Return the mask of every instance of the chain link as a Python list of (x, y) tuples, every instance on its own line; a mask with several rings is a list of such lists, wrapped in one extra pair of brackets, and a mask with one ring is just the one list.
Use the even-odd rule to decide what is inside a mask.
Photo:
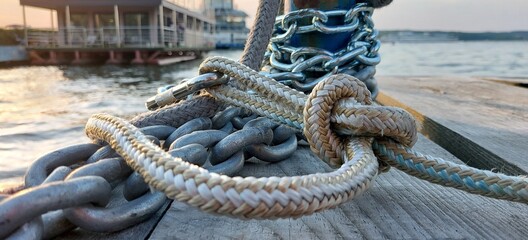
[[(102, 142), (103, 146), (95, 144), (85, 144), (68, 147), (48, 154), (36, 161), (30, 168), (26, 177), (26, 191), (8, 197), (0, 203), (0, 214), (8, 211), (18, 204), (30, 204), (26, 211), (17, 212), (16, 216), (6, 216), (1, 224), (0, 237), (18, 237), (23, 232), (37, 236), (52, 237), (77, 227), (98, 232), (108, 232), (120, 230), (144, 220), (158, 210), (167, 200), (160, 192), (148, 193), (149, 187), (137, 173), (133, 173), (116, 152)], [(273, 35), (263, 65), (263, 74), (301, 91), (308, 92), (324, 78), (339, 73), (344, 73), (355, 76), (367, 84), (373, 95), (377, 95), (377, 84), (374, 78), (375, 67), (379, 62), (379, 39), (371, 18), (372, 8), (359, 4), (349, 10), (320, 11), (313, 9), (302, 9), (277, 18)], [(266, 162), (279, 162), (291, 156), (297, 148), (297, 137), (291, 128), (275, 123), (268, 119), (249, 114), (240, 108), (229, 107), (211, 118), (198, 118), (190, 121), (177, 128), (163, 125), (145, 127), (140, 130), (157, 145), (161, 146), (174, 156), (217, 173), (232, 176), (242, 169), (245, 162), (253, 157)], [(150, 108), (160, 107), (199, 89), (223, 83), (228, 80), (214, 72), (196, 77), (176, 87), (159, 89), (164, 96), (149, 100), (147, 104)], [(313, 47), (291, 47), (290, 42), (293, 35), (317, 32), (326, 34), (351, 33), (350, 40), (345, 48), (335, 52)], [(55, 193), (54, 197), (44, 197), (36, 204), (30, 200), (40, 196), (45, 192)], [(342, 19), (342, 24), (329, 24), (329, 19)], [(69, 195), (68, 199), (64, 200), (64, 195)], [(139, 217), (125, 218), (132, 215)], [(98, 202), (99, 206), (92, 204)]]
[[(353, 76), (365, 83), (375, 99), (378, 93), (377, 81), (374, 77), (376, 65), (380, 63), (379, 51), (381, 44), (379, 37), (379, 31), (375, 29), (372, 18), (373, 8), (361, 2), (348, 11), (344, 10), (322, 11), (314, 9), (301, 9), (276, 18), (274, 26), (274, 32), (267, 49), (264, 60), (261, 65), (261, 70), (260, 74), (278, 81), (297, 90), (307, 93), (311, 91), (318, 83), (329, 76), (341, 73)], [(229, 79), (217, 73), (209, 72), (190, 79), (185, 80), (178, 86), (169, 85), (158, 89), (158, 94), (147, 101), (146, 105), (149, 110), (153, 110), (181, 100), (186, 96), (190, 96), (202, 87), (221, 85)], [(301, 46), (295, 47), (291, 45), (291, 40), (296, 35), (303, 34), (317, 32), (324, 34), (330, 34), (343, 33), (350, 34), (350, 39), (344, 48), (331, 52), (321, 48)], [(327, 24), (330, 20), (340, 20), (341, 24)], [(235, 84), (232, 80), (229, 84)]]
[[(37, 160), (30, 168), (26, 177), (26, 190), (10, 196), (0, 195), (0, 238), (50, 238), (76, 227), (98, 232), (113, 232), (129, 227), (147, 219), (166, 203), (165, 194), (158, 192), (149, 192), (149, 187), (138, 173), (134, 173), (121, 157), (105, 143), (72, 146), (51, 153)], [(374, 29), (371, 17), (373, 9), (361, 4), (348, 11), (322, 11), (311, 9), (299, 10), (278, 18), (275, 24), (275, 34), (268, 48), (268, 60), (263, 63), (264, 74), (300, 91), (309, 92), (323, 79), (338, 73), (354, 76), (364, 82), (373, 95), (377, 96), (377, 84), (374, 76), (379, 59), (379, 48), (378, 31)], [(240, 108), (230, 107), (209, 118), (196, 118), (178, 127), (162, 125), (143, 127), (139, 134), (142, 146), (116, 145), (122, 141), (134, 141), (133, 130), (112, 131), (114, 139), (97, 136), (111, 144), (130, 161), (130, 155), (147, 154), (158, 151), (142, 148), (154, 144), (161, 147), (174, 157), (202, 167), (211, 172), (232, 176), (242, 169), (246, 161), (255, 158), (267, 162), (279, 162), (291, 156), (297, 148), (296, 132), (287, 126), (248, 113)], [(336, 170), (340, 175), (326, 174), (321, 180), (329, 190), (330, 204), (316, 202), (316, 206), (330, 207), (346, 198), (361, 193), (377, 173), (377, 162), (370, 150), (360, 159), (346, 161), (348, 170)], [(296, 114), (285, 110), (297, 110), (309, 102), (303, 94), (296, 91), (285, 92), (273, 80), (259, 78), (247, 82), (248, 88), (243, 88), (238, 94), (254, 99), (255, 104), (263, 104), (268, 100), (284, 99), (292, 106), (274, 106), (282, 115), (277, 115), (267, 108), (268, 116), (279, 120), (288, 114), (293, 126), (298, 126)], [(258, 74), (231, 67), (232, 75), (221, 71), (220, 67), (213, 73), (204, 74), (175, 88), (161, 89), (163, 96), (151, 99), (147, 105), (153, 108), (162, 107), (202, 88), (215, 86), (226, 82), (229, 76), (238, 75), (250, 78)], [(351, 33), (350, 40), (346, 47), (334, 53), (318, 48), (289, 46), (293, 35), (317, 32), (325, 34)], [(304, 114), (304, 124), (311, 121), (313, 128), (307, 127), (310, 141), (320, 137), (319, 122), (323, 122), (327, 128), (329, 121), (306, 118), (328, 107), (310, 105)], [(140, 172), (146, 171), (160, 179), (166, 179), (176, 168), (164, 172), (171, 162), (163, 162), (163, 167), (149, 158), (142, 162)], [(246, 203), (255, 209), (260, 206), (250, 191), (240, 193)], [(292, 192), (289, 199), (281, 195), (275, 198), (285, 207), (291, 199), (300, 199), (301, 193)], [(358, 142), (350, 145), (355, 152), (370, 148), (370, 140), (363, 139), (365, 144)], [(268, 99), (256, 96), (259, 91), (269, 90), (268, 94), (274, 96)], [(328, 24), (330, 18), (343, 19), (343, 25)], [(355, 79), (334, 79), (349, 87)], [(189, 180), (189, 192), (197, 191), (194, 178)], [(353, 126), (349, 125), (343, 130), (348, 135), (358, 130)], [(353, 161), (362, 164), (357, 168), (352, 166)], [(325, 142), (318, 142), (310, 146), (322, 146)], [(319, 151), (338, 152), (317, 147)], [(171, 177), (176, 181), (185, 174)], [(362, 94), (364, 98), (370, 100), (370, 94)], [(249, 85), (256, 85), (251, 93)], [(310, 208), (299, 205), (303, 211)], [(267, 199), (272, 199), (272, 195), (260, 199)], [(327, 180), (334, 177), (340, 181)], [(297, 178), (292, 181), (305, 182)], [(331, 111), (326, 111), (328, 119)], [(265, 203), (270, 207), (275, 203)], [(358, 174), (357, 169), (365, 172)], [(214, 69), (213, 63), (208, 69)], [(153, 155), (165, 153), (159, 151)]]
[[(134, 172), (116, 152), (102, 142), (99, 144), (85, 144), (68, 147), (51, 153), (37, 160), (30, 168), (26, 177), (26, 190), (9, 196), (0, 195), (0, 238), (50, 238), (76, 227), (98, 232), (113, 232), (132, 226), (148, 218), (166, 203), (165, 194), (158, 192), (149, 192), (149, 187), (138, 173)], [(322, 11), (311, 9), (302, 9), (277, 18), (274, 36), (271, 40), (263, 66), (264, 74), (303, 92), (309, 92), (323, 79), (338, 73), (354, 76), (365, 83), (374, 98), (377, 94), (377, 84), (374, 75), (376, 71), (375, 66), (380, 62), (378, 33), (371, 19), (373, 9), (362, 3), (349, 10)], [(180, 126), (157, 125), (140, 128), (142, 134), (131, 128), (117, 131), (113, 131), (113, 139), (103, 137), (107, 132), (98, 130), (107, 122), (116, 123), (110, 119), (101, 117), (96, 134), (99, 139), (105, 139), (130, 161), (132, 155), (166, 154), (156, 148), (147, 149), (154, 144), (161, 147), (174, 157), (202, 167), (211, 172), (232, 176), (242, 169), (245, 162), (254, 157), (265, 162), (279, 162), (291, 156), (296, 151), (297, 141), (296, 132), (287, 126), (248, 113), (240, 108), (230, 107), (209, 118), (196, 118)], [(344, 170), (337, 170), (339, 175), (327, 174), (320, 178), (321, 183), (331, 183), (322, 187), (316, 186), (318, 190), (325, 188), (329, 189), (326, 203), (316, 202), (316, 206), (324, 209), (363, 192), (377, 172), (377, 162), (370, 150), (370, 139), (363, 142), (349, 143), (350, 151), (359, 152), (363, 149), (369, 149), (360, 159), (346, 161)], [(285, 110), (297, 110), (308, 102), (311, 106), (305, 109), (304, 124), (311, 123), (313, 128), (307, 127), (308, 140), (318, 140), (321, 121), (328, 127), (329, 120), (311, 119), (306, 116), (316, 116), (324, 108), (319, 101), (308, 101), (304, 95), (296, 91), (286, 92), (276, 86), (276, 82), (258, 77), (264, 84), (249, 81), (246, 85), (257, 85), (252, 92), (243, 88), (238, 94), (254, 100), (255, 104), (264, 104), (268, 99), (256, 96), (268, 84), (269, 95), (273, 95), (272, 100), (285, 99), (292, 106), (273, 106), (267, 115), (279, 120), (286, 115), (293, 126), (299, 127), (296, 114)], [(241, 75), (251, 78), (256, 72), (245, 72), (241, 68), (232, 75), (219, 71), (202, 75), (173, 88), (161, 89), (162, 95), (150, 99), (147, 105), (151, 108), (162, 107), (202, 88), (215, 86), (227, 82), (228, 76)], [(318, 31), (324, 34), (351, 33), (347, 46), (335, 52), (311, 47), (290, 47), (292, 36)], [(176, 168), (164, 172), (171, 162), (163, 162), (163, 168), (159, 163), (149, 158), (142, 162), (140, 172), (146, 171), (160, 179), (166, 179)], [(300, 202), (301, 194), (289, 189), (285, 193), (273, 192), (280, 205), (287, 206), (289, 201)], [(261, 206), (256, 200), (255, 193), (250, 191), (241, 193), (246, 205), (256, 209)], [(134, 132), (141, 140), (139, 147), (125, 144), (115, 145), (136, 138), (129, 132)], [(357, 80), (339, 77), (334, 80), (348, 87)], [(343, 128), (347, 135), (356, 131), (355, 127), (350, 124)], [(189, 192), (197, 191), (194, 178), (189, 180)], [(311, 192), (303, 185), (293, 184), (298, 191)], [(272, 195), (264, 195), (261, 199), (270, 207), (275, 203), (266, 201)], [(309, 212), (316, 210), (300, 204), (298, 209)], [(329, 24), (329, 19), (342, 19), (342, 24)], [(292, 178), (284, 182), (305, 182), (306, 179)], [(402, 132), (412, 143), (416, 136)], [(310, 145), (318, 146), (331, 141), (325, 140)], [(324, 149), (319, 147), (318, 151), (338, 152), (334, 149)], [(172, 180), (183, 179), (184, 174), (178, 174)], [(370, 94), (358, 94), (370, 101)], [(280, 110), (281, 116), (272, 112), (275, 108)], [(328, 119), (331, 111), (326, 111)], [(419, 163), (421, 170), (425, 164)]]
[[(136, 224), (147, 219), (166, 203), (165, 194), (158, 192), (149, 193), (149, 187), (139, 175), (132, 171), (119, 155), (109, 147), (95, 144), (80, 144), (57, 150), (45, 155), (33, 163), (26, 176), (26, 190), (12, 195), (6, 195), (0, 204), (0, 237), (22, 237), (35, 236), (39, 238), (51, 238), (77, 227), (96, 232), (114, 232)], [(268, 119), (251, 115), (239, 108), (230, 107), (210, 118), (196, 118), (176, 128), (171, 126), (159, 125), (144, 127), (140, 129), (154, 143), (164, 148), (172, 155), (220, 174), (235, 175), (243, 166), (246, 161), (253, 158), (268, 162), (277, 162), (289, 158), (297, 149), (297, 140), (294, 130), (275, 123)], [(16, 216), (8, 213), (13, 209), (17, 209)], [(41, 201), (35, 202), (36, 197)]]
[[(377, 95), (377, 83), (372, 74), (363, 74), (363, 69), (371, 67), (367, 72), (371, 72), (380, 61), (379, 50), (380, 46), (379, 33), (374, 27), (372, 18), (373, 9), (365, 4), (358, 4), (348, 11), (344, 10), (322, 11), (314, 9), (301, 9), (276, 18), (274, 33), (268, 48), (261, 73), (282, 83), (303, 92), (309, 92), (319, 82), (330, 75), (341, 73), (349, 74), (356, 77), (367, 84), (368, 88), (372, 93), (374, 99)], [(350, 33), (350, 39), (346, 47), (335, 52), (331, 52), (320, 48), (310, 47), (291, 47), (291, 41), (294, 35), (318, 32), (325, 34)], [(341, 24), (328, 24), (329, 19), (337, 19)]]

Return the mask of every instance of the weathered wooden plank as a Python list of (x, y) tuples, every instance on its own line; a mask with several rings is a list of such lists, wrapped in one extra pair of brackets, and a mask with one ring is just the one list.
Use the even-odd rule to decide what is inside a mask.
[[(296, 219), (262, 220), (241, 220), (227, 217), (206, 214), (194, 208), (175, 201), (151, 235), (151, 239), (210, 239), (334, 239), (354, 239), (361, 238), (378, 239), (382, 238), (399, 239), (429, 239), (433, 238), (464, 239), (519, 239), (528, 234), (524, 221), (528, 216), (528, 209), (526, 205), (472, 195), (461, 191), (432, 184), (409, 176), (397, 170), (392, 170), (377, 179), (375, 184), (364, 195), (337, 208)], [(241, 176), (267, 176), (276, 175), (280, 176), (304, 174), (332, 170), (317, 158), (305, 147), (296, 152), (292, 159), (276, 164), (250, 164), (242, 171)], [(450, 160), (460, 162), (453, 156), (430, 141), (421, 136), (415, 149)]]
[(501, 83), (473, 78), (423, 77), (400, 78), (394, 77), (379, 78), (380, 87), (383, 91), (377, 99), (381, 104), (401, 107), (406, 109), (413, 114), (422, 126), (421, 132), (429, 138), (461, 159), (469, 165), (487, 169), (492, 169), (511, 174), (526, 174), (528, 170), (528, 127), (528, 89)]

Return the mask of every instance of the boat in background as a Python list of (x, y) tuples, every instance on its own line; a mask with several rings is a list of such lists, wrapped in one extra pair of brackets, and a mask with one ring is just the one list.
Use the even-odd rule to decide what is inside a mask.
[(232, 0), (209, 0), (210, 6), (214, 11), (216, 22), (215, 32), (216, 48), (219, 49), (243, 49), (249, 32), (249, 30), (246, 25), (246, 18), (249, 16), (244, 12), (235, 8)]

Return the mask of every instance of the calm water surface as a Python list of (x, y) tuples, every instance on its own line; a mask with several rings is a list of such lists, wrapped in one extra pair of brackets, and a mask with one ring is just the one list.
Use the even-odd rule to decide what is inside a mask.
[[(0, 70), (0, 183), (19, 179), (33, 160), (45, 153), (58, 148), (90, 141), (84, 136), (83, 127), (87, 119), (94, 113), (106, 112), (123, 117), (129, 117), (144, 111), (144, 101), (155, 93), (158, 87), (173, 83), (189, 77), (196, 76), (200, 60), (163, 67), (145, 66), (83, 66), (19, 67)], [(378, 75), (407, 76), (440, 75), (519, 77), (528, 79), (528, 42), (455, 42), (453, 43), (387, 44), (382, 45), (382, 62), (378, 68)], [(207, 54), (213, 56), (223, 56), (236, 59), (241, 55), (241, 51), (214, 51)]]

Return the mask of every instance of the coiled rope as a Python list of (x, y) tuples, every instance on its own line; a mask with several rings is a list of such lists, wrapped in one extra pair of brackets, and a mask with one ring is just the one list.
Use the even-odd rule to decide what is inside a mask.
[[(344, 164), (334, 172), (309, 174), (305, 176), (257, 178), (229, 177), (208, 172), (207, 170), (174, 158), (152, 143), (133, 125), (121, 119), (103, 114), (94, 115), (86, 124), (86, 133), (90, 138), (107, 142), (121, 155), (134, 170), (140, 173), (149, 185), (163, 192), (169, 197), (197, 207), (204, 211), (246, 218), (262, 218), (295, 217), (330, 208), (349, 200), (365, 191), (378, 173), (378, 164), (374, 152), (380, 160), (414, 175), (433, 182), (487, 196), (514, 201), (528, 202), (528, 179), (521, 177), (513, 177), (456, 164), (415, 153), (409, 148), (416, 140), (416, 128), (409, 114), (403, 110), (365, 105), (370, 103), (369, 94), (363, 83), (347, 75), (335, 75), (318, 84), (309, 97), (261, 75), (245, 66), (233, 61), (218, 57), (205, 60), (199, 72), (214, 71), (226, 74), (241, 85), (254, 91), (255, 98), (247, 98), (242, 94), (228, 94), (241, 92), (228, 84), (208, 90), (211, 94), (230, 103), (244, 107), (253, 106), (259, 113), (298, 129), (301, 125), (312, 149), (324, 160), (333, 165)], [(382, 136), (371, 145), (369, 138), (346, 135), (351, 133), (360, 136)], [(187, 106), (188, 102), (182, 102), (176, 106)], [(303, 122), (299, 123), (299, 116), (303, 116)], [(396, 143), (391, 138), (405, 144)], [(211, 98), (206, 95), (198, 98)], [(261, 109), (258, 104), (267, 106)]]
[(207, 212), (212, 212), (246, 218), (271, 218), (297, 216), (308, 214), (335, 206), (363, 192), (370, 184), (377, 172), (378, 165), (370, 147), (369, 141), (362, 139), (351, 139), (349, 145), (350, 150), (346, 152), (346, 162), (336, 171), (329, 173), (318, 173), (305, 176), (288, 177), (252, 178), (230, 177), (208, 172), (207, 170), (173, 157), (149, 141), (136, 127), (121, 119), (103, 114), (91, 116), (86, 126), (86, 133), (91, 139), (103, 140), (107, 142), (126, 160), (128, 164), (142, 176), (148, 184), (158, 190), (162, 191), (170, 198), (187, 203)]
[[(368, 99), (369, 92), (365, 88), (364, 84), (347, 75), (333, 75), (315, 87), (309, 98), (300, 98), (300, 93), (283, 85), (274, 83), (274, 80), (261, 75), (235, 62), (218, 57), (208, 59), (201, 64), (200, 72), (215, 71), (227, 74), (240, 81), (253, 81), (258, 82), (258, 88), (252, 89), (262, 95), (254, 98), (277, 100), (277, 93), (291, 99), (290, 105), (298, 107), (300, 103), (307, 103), (304, 112), (304, 132), (311, 144), (312, 150), (334, 165), (340, 163), (332, 149), (343, 149), (337, 134), (361, 136), (390, 136), (393, 140), (389, 138), (376, 138), (373, 145), (374, 151), (379, 160), (422, 179), (490, 197), (528, 203), (528, 179), (525, 175), (515, 177), (474, 168), (450, 162), (415, 152), (410, 148), (416, 140), (416, 126), (410, 115), (402, 109), (376, 106), (366, 106), (361, 104), (370, 104), (370, 100), (351, 99), (343, 92), (348, 91), (357, 92), (356, 97), (365, 94), (363, 98)], [(209, 92), (230, 103), (241, 106), (254, 106), (253, 99), (240, 97), (226, 97), (230, 91), (222, 86)], [(289, 114), (275, 116), (279, 109), (288, 109), (282, 104), (286, 101), (278, 101), (268, 104), (271, 108), (277, 104), (276, 110), (266, 110), (271, 114), (265, 115), (271, 118), (294, 127), (303, 126), (297, 119), (287, 119)], [(310, 107), (310, 104), (321, 107)], [(324, 120), (319, 117), (325, 115)], [(332, 133), (332, 129), (338, 134)]]
[[(269, 218), (299, 216), (332, 207), (352, 198), (364, 191), (377, 174), (378, 164), (373, 154), (372, 149), (383, 164), (388, 164), (430, 181), (493, 197), (528, 202), (528, 181), (521, 177), (512, 177), (450, 163), (415, 153), (409, 148), (416, 140), (416, 126), (410, 115), (401, 109), (372, 106), (369, 92), (360, 81), (345, 75), (335, 75), (318, 84), (309, 97), (303, 93), (289, 88), (252, 70), (257, 68), (264, 50), (261, 43), (269, 40), (277, 1), (261, 1), (259, 8), (270, 8), (264, 12), (260, 10), (240, 64), (223, 58), (211, 58), (202, 63), (199, 73), (218, 72), (233, 79), (229, 84), (207, 89), (210, 94), (224, 102), (249, 109), (258, 114), (288, 125), (304, 133), (313, 151), (332, 165), (342, 165), (336, 171), (329, 173), (318, 173), (305, 176), (258, 178), (232, 178), (208, 172), (204, 169), (172, 157), (153, 144), (133, 125), (121, 119), (106, 115), (95, 115), (87, 123), (86, 134), (93, 139), (106, 141), (153, 187), (166, 193), (168, 197), (191, 204), (205, 211), (247, 218)], [(214, 101), (196, 100), (179, 103), (175, 108), (216, 109), (219, 105)], [(378, 136), (372, 146), (367, 138), (357, 138), (353, 136)], [(180, 111), (174, 111), (174, 119), (179, 119)], [(196, 99), (213, 99), (209, 96), (201, 96)], [(262, 31), (265, 36), (257, 37)], [(384, 136), (389, 136), (398, 143)], [(191, 117), (187, 112), (186, 117)]]
[[(107, 142), (152, 188), (162, 191), (170, 198), (187, 203), (204, 211), (244, 218), (264, 218), (297, 217), (337, 206), (359, 195), (369, 187), (383, 166), (390, 165), (417, 177), (439, 184), (490, 197), (528, 203), (528, 181), (526, 177), (513, 177), (473, 168), (422, 155), (410, 149), (417, 139), (415, 122), (408, 113), (400, 109), (373, 105), (370, 94), (362, 82), (348, 75), (334, 75), (317, 84), (309, 96), (281, 84), (272, 79), (261, 75), (247, 66), (227, 59), (217, 57), (206, 60), (200, 67), (200, 73), (216, 73), (230, 79), (229, 84), (205, 89), (208, 93), (166, 108), (139, 116), (130, 122), (105, 114), (98, 114), (91, 117), (86, 126), (86, 134), (96, 142)], [(316, 173), (303, 176), (253, 178), (231, 177), (210, 172), (203, 168), (173, 157), (156, 145), (137, 128), (143, 125), (166, 124), (177, 127), (190, 120), (199, 117), (211, 117), (219, 110), (224, 108), (224, 103), (240, 106), (284, 124), (304, 133), (312, 150), (328, 163), (339, 168), (330, 173)]]

